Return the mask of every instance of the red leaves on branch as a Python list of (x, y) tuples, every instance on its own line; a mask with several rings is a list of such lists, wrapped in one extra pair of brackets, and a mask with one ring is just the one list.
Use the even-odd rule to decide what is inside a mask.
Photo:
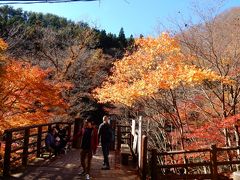
[(0, 128), (1, 132), (5, 129), (11, 127), (22, 126), (32, 124), (36, 124), (44, 122), (47, 122), (52, 119), (53, 115), (60, 115), (66, 113), (68, 105), (64, 100), (62, 96), (62, 92), (64, 89), (68, 89), (73, 86), (69, 83), (61, 83), (56, 81), (48, 80), (48, 76), (51, 70), (44, 70), (37, 66), (33, 66), (28, 63), (24, 63), (19, 61), (8, 60), (6, 64), (2, 66), (3, 72), (0, 77), (1, 84), (0, 101)]

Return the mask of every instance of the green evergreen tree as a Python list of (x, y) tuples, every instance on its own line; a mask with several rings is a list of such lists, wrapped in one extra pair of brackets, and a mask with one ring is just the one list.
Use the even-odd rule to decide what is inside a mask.
[(118, 40), (121, 48), (123, 49), (127, 47), (127, 40), (125, 36), (124, 30), (125, 29), (121, 28), (118, 36)]

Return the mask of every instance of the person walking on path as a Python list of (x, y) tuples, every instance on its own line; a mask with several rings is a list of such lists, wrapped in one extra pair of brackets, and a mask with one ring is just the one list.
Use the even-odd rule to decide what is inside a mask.
[(92, 155), (96, 153), (96, 151), (98, 143), (98, 137), (97, 132), (95, 132), (90, 121), (86, 121), (88, 122), (85, 122), (85, 127), (83, 127), (80, 131), (79, 135), (81, 139), (81, 151), (80, 155), (81, 161), (81, 165), (83, 169), (83, 171), (78, 174), (80, 175), (84, 175), (86, 176), (86, 180), (90, 179), (89, 172), (90, 174), (90, 169), (91, 165)]
[(101, 141), (102, 150), (104, 159), (103, 166), (102, 170), (109, 170), (110, 168), (109, 161), (109, 157), (108, 159), (109, 153), (110, 145), (112, 141), (112, 130), (109, 122), (109, 118), (106, 116), (104, 116), (103, 119), (103, 123), (99, 125), (98, 137), (99, 141)]

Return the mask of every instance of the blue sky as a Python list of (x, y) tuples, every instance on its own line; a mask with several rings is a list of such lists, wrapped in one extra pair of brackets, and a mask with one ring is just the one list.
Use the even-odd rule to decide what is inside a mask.
[[(161, 23), (162, 24), (168, 27), (170, 23), (169, 22), (169, 18), (177, 19), (183, 17), (186, 19), (192, 18), (194, 21), (198, 21), (191, 8), (194, 1), (190, 0), (101, 0), (94, 2), (80, 2), (64, 3), (52, 4), (48, 3), (28, 5), (14, 5), (14, 7), (21, 8), (24, 10), (31, 11), (56, 14), (63, 17), (76, 21), (80, 21), (82, 20), (87, 22), (91, 25), (95, 25), (101, 29), (104, 29), (108, 32), (118, 34), (121, 27), (123, 27), (125, 32), (126, 36), (132, 35), (137, 36), (140, 34), (147, 35), (153, 35), (156, 31), (157, 25)], [(240, 6), (240, 0), (226, 0), (222, 5), (220, 12), (233, 7)], [(197, 2), (204, 2), (208, 4), (211, 1), (214, 3), (222, 1), (223, 0), (195, 0)]]

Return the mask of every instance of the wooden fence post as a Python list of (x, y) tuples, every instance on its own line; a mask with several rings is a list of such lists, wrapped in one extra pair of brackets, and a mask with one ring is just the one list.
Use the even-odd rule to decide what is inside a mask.
[[(234, 125), (235, 136), (236, 142), (236, 146), (239, 147), (240, 147), (240, 142), (239, 133), (238, 126), (236, 125)], [(237, 149), (237, 154), (239, 158), (240, 153), (240, 149)], [(239, 171), (239, 166), (237, 163), (236, 166), (237, 171)]]
[(23, 150), (22, 165), (25, 166), (27, 165), (28, 159), (28, 150), (29, 146), (28, 148), (29, 140), (30, 130), (28, 127), (26, 130), (25, 128), (24, 137)]
[[(226, 147), (230, 147), (231, 145), (230, 136), (227, 128), (224, 128), (225, 141), (225, 145)], [(231, 152), (230, 154), (228, 150), (227, 152), (228, 160), (229, 161), (231, 162), (232, 161)], [(230, 166), (230, 170), (233, 171), (233, 167), (231, 163)]]
[(218, 178), (217, 162), (217, 149), (216, 144), (212, 144), (214, 145), (211, 145), (211, 165), (212, 163), (211, 170), (212, 178), (213, 180), (217, 180)]
[[(81, 130), (82, 122), (83, 121), (79, 118), (75, 118), (74, 127), (74, 132), (73, 137), (76, 137), (77, 133)], [(74, 139), (72, 143), (72, 147), (75, 148), (80, 148), (80, 138), (76, 138), (78, 139)]]
[(121, 146), (121, 127), (119, 124), (117, 127), (117, 150), (120, 150)]
[(41, 149), (42, 137), (42, 126), (39, 126), (38, 128), (37, 143), (37, 157), (40, 157), (41, 153)]
[(130, 134), (130, 148), (133, 149), (133, 137), (131, 133)]
[(48, 130), (49, 132), (52, 127), (52, 124), (49, 124), (48, 126)]
[(12, 132), (5, 131), (7, 132), (3, 133), (5, 134), (4, 138), (5, 142), (5, 147), (4, 162), (3, 172), (3, 176), (6, 177), (10, 175), (10, 164), (11, 152), (12, 136)]
[(110, 123), (111, 121), (110, 125), (111, 123), (112, 132), (113, 134), (112, 133), (113, 138), (110, 146), (110, 150), (115, 150), (115, 140), (116, 126), (116, 120), (111, 120)]
[(151, 169), (151, 178), (152, 180), (156, 180), (157, 178), (157, 150), (156, 149), (152, 149), (151, 152), (151, 167), (150, 165)]
[(147, 172), (147, 136), (143, 135), (142, 138), (142, 146), (143, 144), (142, 148), (143, 146), (142, 151), (142, 158), (141, 156), (142, 160), (142, 164), (141, 168), (142, 172), (142, 179), (145, 180), (146, 180)]
[(71, 138), (72, 130), (72, 123), (69, 123), (67, 128), (68, 132), (67, 130), (67, 136)]

